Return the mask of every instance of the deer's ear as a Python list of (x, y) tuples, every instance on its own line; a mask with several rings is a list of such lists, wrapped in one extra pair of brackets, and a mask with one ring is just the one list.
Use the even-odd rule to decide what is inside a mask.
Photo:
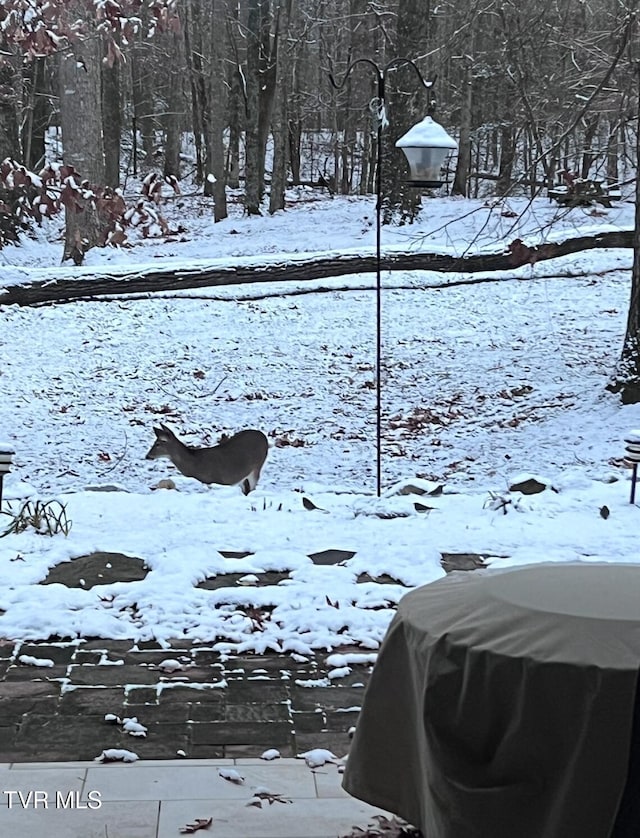
[(165, 425), (161, 423), (160, 426), (161, 429), (165, 434), (172, 435), (172, 431)]
[(164, 435), (164, 433), (162, 429), (161, 428), (153, 427), (153, 430), (156, 436), (156, 437), (160, 437)]

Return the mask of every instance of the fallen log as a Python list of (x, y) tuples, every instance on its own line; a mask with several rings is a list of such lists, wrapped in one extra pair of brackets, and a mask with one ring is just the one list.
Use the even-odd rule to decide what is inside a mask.
[[(257, 263), (253, 260), (240, 261), (234, 267), (203, 263), (185, 269), (175, 268), (160, 270), (131, 270), (123, 273), (84, 269), (76, 275), (64, 275), (58, 270), (48, 279), (30, 280), (0, 289), (0, 306), (12, 305), (31, 306), (117, 296), (148, 294), (208, 287), (216, 287), (256, 283), (297, 281), (301, 282), (360, 273), (375, 273), (377, 265), (375, 255), (345, 254), (310, 254), (288, 257), (286, 261), (276, 259), (266, 263)], [(382, 255), (381, 264), (382, 271), (486, 272), (507, 270), (591, 249), (602, 248), (632, 248), (633, 231), (614, 231), (578, 237), (555, 243), (545, 243), (532, 247), (517, 238), (501, 253), (454, 256), (447, 254), (407, 252), (395, 252)]]

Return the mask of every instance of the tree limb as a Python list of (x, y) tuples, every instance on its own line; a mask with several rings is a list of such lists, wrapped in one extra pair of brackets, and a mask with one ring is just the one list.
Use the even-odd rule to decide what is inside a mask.
[[(362, 273), (375, 273), (377, 268), (375, 255), (348, 254), (310, 255), (262, 264), (248, 262), (231, 267), (221, 267), (203, 264), (184, 269), (152, 270), (118, 274), (84, 270), (81, 275), (62, 275), (44, 280), (29, 281), (0, 289), (0, 307), (8, 305), (34, 306), (56, 302), (60, 303), (91, 299), (105, 295), (112, 297), (202, 288), (273, 282), (303, 282)], [(555, 243), (544, 243), (532, 248), (517, 238), (504, 251), (491, 254), (475, 254), (462, 257), (435, 253), (398, 252), (383, 254), (381, 264), (382, 271), (432, 271), (445, 273), (511, 270), (522, 266), (596, 248), (631, 248), (633, 244), (633, 231), (616, 231), (578, 237)]]

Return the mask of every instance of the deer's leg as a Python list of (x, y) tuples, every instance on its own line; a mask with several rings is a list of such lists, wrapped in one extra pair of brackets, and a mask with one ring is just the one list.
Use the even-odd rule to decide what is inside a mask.
[(247, 494), (255, 489), (261, 472), (261, 467), (259, 466), (254, 469), (245, 479), (243, 482), (243, 490), (245, 494)]

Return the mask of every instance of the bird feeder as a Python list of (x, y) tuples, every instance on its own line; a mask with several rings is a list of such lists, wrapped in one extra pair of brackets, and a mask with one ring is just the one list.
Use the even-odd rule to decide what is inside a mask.
[(427, 188), (436, 188), (441, 186), (443, 182), (441, 172), (446, 158), (450, 152), (458, 148), (458, 144), (439, 123), (436, 122), (428, 115), (420, 122), (415, 125), (395, 143), (396, 147), (401, 148), (407, 159), (410, 170), (410, 178), (407, 183), (413, 186)]
[(4, 443), (0, 443), (0, 510), (2, 503), (2, 492), (4, 475), (10, 471), (13, 456), (15, 452), (12, 447)]

